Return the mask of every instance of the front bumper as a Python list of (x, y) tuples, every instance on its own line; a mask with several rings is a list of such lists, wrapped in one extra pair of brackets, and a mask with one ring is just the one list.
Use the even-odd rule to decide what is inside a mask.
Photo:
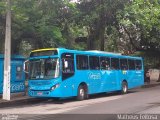
[(62, 97), (62, 96), (61, 92), (59, 88), (58, 88), (54, 90), (30, 90), (29, 88), (28, 93), (28, 95), (31, 97)]

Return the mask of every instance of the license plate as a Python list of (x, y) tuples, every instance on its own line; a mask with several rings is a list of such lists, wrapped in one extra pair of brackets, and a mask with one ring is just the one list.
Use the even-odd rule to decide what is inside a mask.
[(42, 95), (44, 93), (41, 92), (37, 92), (37, 95)]

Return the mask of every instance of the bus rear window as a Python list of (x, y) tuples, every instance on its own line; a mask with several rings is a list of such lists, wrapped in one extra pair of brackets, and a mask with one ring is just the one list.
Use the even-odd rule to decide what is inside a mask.
[(58, 54), (57, 50), (48, 50), (44, 51), (41, 51), (31, 52), (30, 57), (44, 56), (58, 55)]

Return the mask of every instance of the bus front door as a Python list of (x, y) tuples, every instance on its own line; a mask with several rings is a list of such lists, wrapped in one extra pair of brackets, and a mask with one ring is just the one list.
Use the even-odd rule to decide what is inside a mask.
[(63, 93), (63, 97), (68, 97), (73, 95), (73, 86), (75, 71), (74, 58), (74, 54), (70, 53), (63, 53), (62, 56), (62, 78), (63, 84), (62, 82), (63, 86), (63, 91), (62, 89)]

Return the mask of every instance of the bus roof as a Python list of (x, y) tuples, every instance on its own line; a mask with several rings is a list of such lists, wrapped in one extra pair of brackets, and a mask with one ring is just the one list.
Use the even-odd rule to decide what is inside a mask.
[(31, 51), (32, 52), (37, 52), (44, 51), (53, 50), (57, 50), (57, 48), (46, 48), (44, 49), (39, 49)]
[(88, 51), (86, 52), (92, 52), (105, 54), (112, 54), (119, 55), (123, 55), (120, 53), (116, 53), (103, 51), (93, 50)]
[[(11, 59), (24, 59), (26, 58), (20, 55), (11, 55)], [(0, 59), (4, 59), (4, 55), (2, 54), (0, 54)]]
[(130, 56), (123, 55), (120, 53), (107, 52), (103, 51), (93, 50), (86, 51), (78, 50), (74, 50), (63, 48), (47, 48), (45, 49), (39, 49), (31, 51), (31, 53), (34, 52), (39, 52), (43, 51), (56, 50), (62, 53), (65, 52), (76, 53), (77, 54), (92, 55), (97, 55), (97, 54), (101, 56), (109, 56), (114, 57), (125, 58), (138, 59), (142, 59), (142, 57), (138, 57)]
[(74, 53), (78, 54), (82, 54), (86, 55), (84, 54), (89, 55), (97, 55), (97, 54), (101, 56), (117, 57), (121, 58), (125, 58), (138, 59), (142, 59), (142, 57), (138, 57), (132, 56), (123, 55), (120, 53), (109, 52), (103, 51), (93, 50), (85, 51), (77, 50), (73, 50), (62, 48), (56, 48), (60, 51), (67, 52), (65, 51)]

